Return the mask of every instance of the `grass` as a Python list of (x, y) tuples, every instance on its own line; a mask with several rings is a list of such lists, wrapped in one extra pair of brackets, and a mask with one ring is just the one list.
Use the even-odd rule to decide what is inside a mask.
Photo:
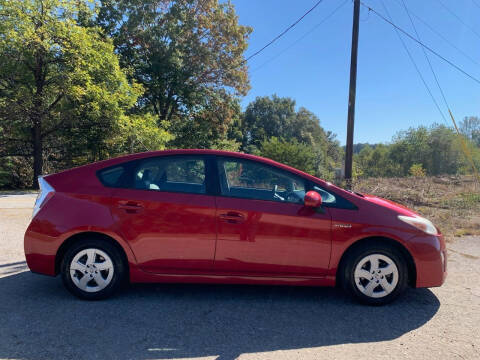
[(474, 181), (474, 177), (464, 176), (444, 176), (440, 177), (418, 177), (396, 178), (369, 178), (357, 180), (354, 185), (354, 190), (358, 192), (373, 194), (399, 203), (411, 208), (418, 213), (432, 221), (446, 236), (447, 240), (452, 240), (454, 236), (480, 235), (480, 185)]

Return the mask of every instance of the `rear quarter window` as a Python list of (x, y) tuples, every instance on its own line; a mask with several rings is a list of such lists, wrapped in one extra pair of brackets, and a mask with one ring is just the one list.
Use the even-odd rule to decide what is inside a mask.
[(157, 157), (147, 158), (139, 162), (134, 171), (134, 179), (133, 188), (140, 190), (152, 190), (170, 192), (180, 192), (202, 194), (206, 194), (206, 165), (204, 159), (196, 156), (168, 156), (164, 157)]
[(101, 170), (97, 173), (98, 176), (103, 185), (109, 187), (120, 187), (121, 183), (122, 177), (125, 173), (125, 169), (123, 165), (118, 165), (120, 166), (116, 166)]

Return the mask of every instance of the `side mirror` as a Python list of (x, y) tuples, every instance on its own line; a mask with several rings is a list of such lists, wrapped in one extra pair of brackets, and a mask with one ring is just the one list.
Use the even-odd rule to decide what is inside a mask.
[(318, 192), (314, 191), (309, 191), (305, 194), (304, 199), (304, 205), (307, 207), (311, 207), (315, 208), (316, 207), (320, 207), (322, 204), (322, 200), (321, 196)]

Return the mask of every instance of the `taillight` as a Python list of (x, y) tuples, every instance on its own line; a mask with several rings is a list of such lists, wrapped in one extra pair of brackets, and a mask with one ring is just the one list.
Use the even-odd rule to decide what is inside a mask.
[(32, 218), (32, 220), (41, 208), (47, 201), (47, 200), (51, 198), (55, 192), (54, 188), (41, 176), (38, 178), (39, 188), (39, 193), (36, 199), (33, 211)]

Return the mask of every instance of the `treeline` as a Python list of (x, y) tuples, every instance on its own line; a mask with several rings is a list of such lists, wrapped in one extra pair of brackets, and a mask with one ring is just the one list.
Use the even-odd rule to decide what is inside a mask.
[[(215, 0), (96, 0), (0, 0), (0, 188), (20, 188), (36, 186), (36, 176), (127, 153), (168, 148), (213, 148), (247, 152), (269, 157), (330, 180), (334, 180), (336, 170), (342, 167), (344, 152), (334, 134), (322, 128), (319, 119), (305, 108), (297, 108), (294, 99), (274, 96), (257, 98), (242, 111), (240, 101), (250, 88), (244, 54), (252, 28), (240, 25), (232, 4)], [(408, 175), (468, 172), (468, 167), (456, 135), (449, 127), (435, 126), (431, 128), (412, 129), (397, 135), (390, 145), (359, 146), (354, 165), (356, 176), (404, 176)], [(468, 118), (461, 124), (471, 150), (478, 165), (480, 130), (478, 118)]]
[(375, 177), (421, 176), (430, 175), (453, 174), (471, 174), (473, 170), (472, 163), (479, 169), (480, 161), (480, 117), (467, 117), (460, 124), (460, 137), (453, 128), (438, 124), (427, 127), (422, 126), (398, 132), (389, 145), (377, 144), (373, 147), (368, 145), (363, 147), (354, 157), (354, 171), (356, 176)]

